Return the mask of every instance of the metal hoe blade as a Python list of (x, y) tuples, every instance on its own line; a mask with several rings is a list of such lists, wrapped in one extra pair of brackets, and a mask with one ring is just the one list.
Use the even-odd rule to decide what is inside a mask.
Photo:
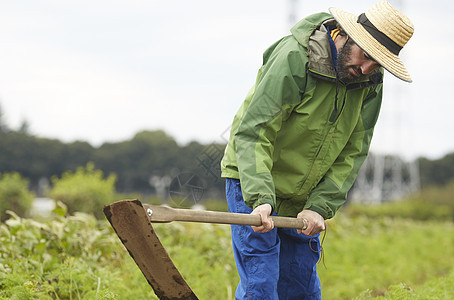
[(122, 242), (155, 292), (159, 299), (186, 299), (191, 300), (198, 299), (175, 266), (157, 236), (151, 224), (144, 208), (139, 200), (123, 200), (104, 207), (104, 213), (115, 231)]

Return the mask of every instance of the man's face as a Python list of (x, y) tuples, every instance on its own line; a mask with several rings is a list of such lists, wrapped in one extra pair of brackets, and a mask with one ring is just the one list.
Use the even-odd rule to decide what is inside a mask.
[(351, 82), (365, 79), (372, 72), (377, 69), (380, 65), (369, 56), (350, 39), (348, 39), (344, 46), (339, 50), (337, 62), (337, 67), (338, 77), (343, 83), (347, 84)]

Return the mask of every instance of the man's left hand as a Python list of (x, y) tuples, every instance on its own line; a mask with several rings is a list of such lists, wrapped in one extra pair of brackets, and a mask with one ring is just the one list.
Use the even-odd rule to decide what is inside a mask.
[(318, 213), (314, 211), (310, 210), (302, 210), (297, 216), (297, 218), (301, 218), (306, 219), (308, 227), (304, 230), (300, 229), (297, 229), (298, 234), (304, 233), (305, 235), (310, 236), (317, 234), (326, 229), (326, 223), (323, 217)]

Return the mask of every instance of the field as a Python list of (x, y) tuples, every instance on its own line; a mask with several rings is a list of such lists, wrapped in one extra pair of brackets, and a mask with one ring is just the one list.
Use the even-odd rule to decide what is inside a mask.
[[(0, 299), (156, 299), (151, 288), (107, 222), (81, 212), (68, 217), (64, 207), (60, 206), (49, 220), (40, 221), (20, 218), (14, 215), (0, 226)], [(420, 221), (401, 218), (381, 217), (348, 217), (342, 213), (329, 222), (324, 243), (324, 264), (319, 262), (319, 272), (322, 283), (323, 299), (454, 299), (454, 224), (449, 221)], [(178, 268), (200, 299), (232, 299), (238, 280), (230, 243), (230, 227), (225, 225), (187, 223), (153, 224), (166, 249)]]

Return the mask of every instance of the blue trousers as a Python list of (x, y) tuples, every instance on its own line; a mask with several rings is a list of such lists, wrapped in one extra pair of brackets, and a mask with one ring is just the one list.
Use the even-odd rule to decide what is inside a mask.
[[(238, 272), (240, 276), (240, 281), (235, 294), (235, 299), (280, 300), (291, 299), (305, 299), (310, 300), (321, 299), (321, 286), (317, 271), (317, 263), (320, 257), (320, 246), (319, 235), (315, 235), (311, 238), (303, 234), (298, 234), (296, 229), (276, 228), (264, 234), (254, 232), (250, 226), (238, 225), (231, 225), (233, 250)], [(250, 214), (253, 210), (245, 205), (242, 194), (239, 180), (227, 178), (226, 183), (226, 195), (230, 212)]]

